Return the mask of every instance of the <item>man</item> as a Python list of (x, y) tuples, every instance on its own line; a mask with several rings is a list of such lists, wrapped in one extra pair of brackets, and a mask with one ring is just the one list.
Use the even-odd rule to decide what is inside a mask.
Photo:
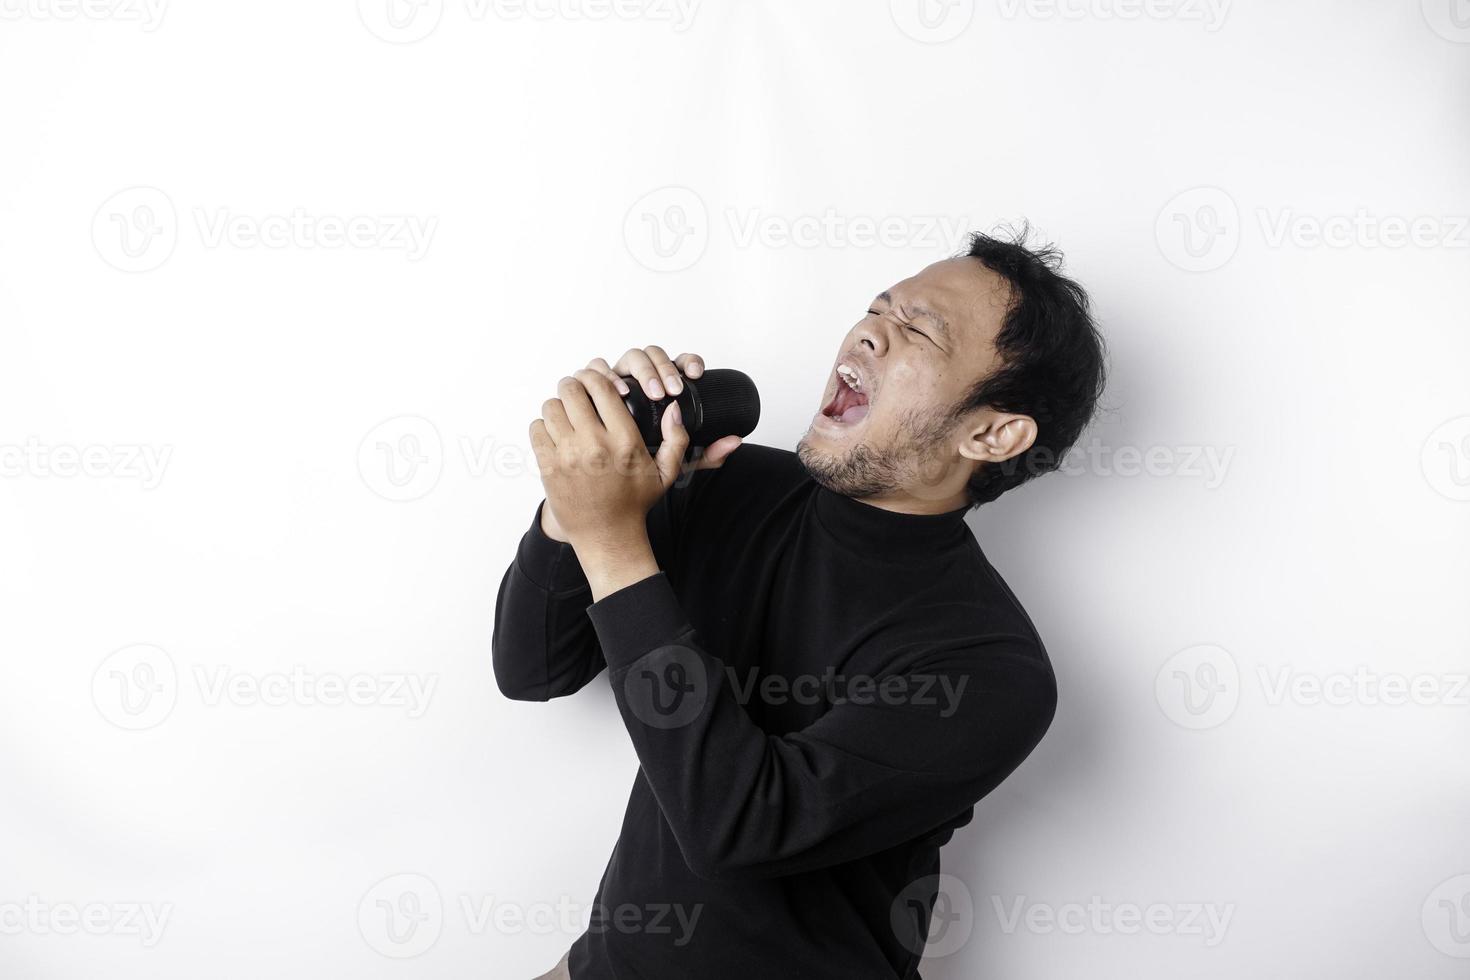
[(587, 980), (886, 980), (915, 978), (936, 900), (940, 847), (1039, 742), (1055, 713), (1056, 682), (1042, 641), (1016, 598), (986, 559), (964, 521), (966, 511), (1057, 465), (1093, 414), (1104, 376), (1102, 345), (1081, 287), (1061, 275), (1057, 252), (975, 234), (967, 254), (936, 263), (880, 294), (843, 340), (816, 413), (795, 454), (726, 438), (712, 445), (696, 471), (680, 478), (687, 434), (669, 410), (657, 456), (649, 455), (621, 399), (626, 374), (657, 399), (704, 370), (697, 356), (667, 357), (659, 347), (630, 351), (612, 367), (600, 358), (562, 383), (530, 430), (547, 495), (500, 587), (492, 650), (497, 683), (509, 698), (540, 701), (577, 692), (605, 668), (640, 765), (618, 841), (602, 880), (591, 925), (551, 976)]

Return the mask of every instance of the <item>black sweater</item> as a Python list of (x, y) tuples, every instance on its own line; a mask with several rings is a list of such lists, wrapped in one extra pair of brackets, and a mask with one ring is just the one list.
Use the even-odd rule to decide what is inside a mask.
[(538, 512), (499, 588), (492, 658), (499, 688), (511, 699), (542, 700), (574, 693), (605, 668), (640, 764), (618, 840), (601, 882), (590, 927), (571, 949), (573, 980), (884, 980), (915, 978), (936, 890), (940, 847), (1043, 737), (1056, 707), (1055, 681), (1047, 654), (1025, 611), (984, 556), (959, 511), (933, 516), (897, 515), (815, 485), (793, 453), (747, 443), (718, 470), (698, 471), (649, 511), (649, 535), (661, 572), (594, 602), (573, 550), (541, 532)]

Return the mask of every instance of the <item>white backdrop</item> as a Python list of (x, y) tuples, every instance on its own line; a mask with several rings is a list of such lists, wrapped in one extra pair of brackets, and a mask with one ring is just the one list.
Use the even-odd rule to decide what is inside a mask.
[(766, 406), (754, 440), (791, 449), (814, 409), (840, 339), (874, 293), (959, 246), (963, 231), (1026, 217), (1059, 243), (1094, 298), (1112, 349), (1107, 409), (1067, 468), (971, 516), (974, 532), (1036, 618), (1058, 671), (1062, 706), (1048, 738), (945, 851), (958, 921), (933, 942), (926, 978), (1462, 977), (1470, 951), (1470, 721), (1470, 548), (1467, 125), (1470, 13), (1463, 1), (1239, 3), (1222, 0), (816, 0), (462, 0), (212, 3), (159, 0), (2, 0), (0, 11), (0, 616), (5, 644), (0, 706), (0, 974), (7, 978), (525, 978), (549, 967), (581, 929), (637, 767), (604, 682), (552, 705), (506, 703), (492, 684), (488, 640), (496, 586), (541, 493), (527, 462), (525, 427), (559, 377), (593, 357), (652, 342), (750, 372)]

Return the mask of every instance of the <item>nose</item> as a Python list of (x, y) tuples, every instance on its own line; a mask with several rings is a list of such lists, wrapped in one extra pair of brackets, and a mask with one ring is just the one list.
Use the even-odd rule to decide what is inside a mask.
[(860, 345), (867, 348), (877, 356), (882, 356), (886, 351), (888, 344), (887, 334), (883, 321), (879, 318), (870, 317), (858, 325), (856, 332)]

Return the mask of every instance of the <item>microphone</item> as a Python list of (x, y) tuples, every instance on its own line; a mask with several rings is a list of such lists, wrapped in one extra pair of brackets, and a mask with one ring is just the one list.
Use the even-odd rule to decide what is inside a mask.
[(650, 400), (634, 377), (622, 376), (630, 391), (622, 399), (632, 415), (648, 448), (654, 452), (662, 442), (661, 419), (668, 406), (676, 401), (679, 405), (682, 421), (690, 436), (690, 448), (705, 448), (722, 437), (733, 435), (744, 437), (756, 428), (760, 413), (760, 403), (756, 386), (745, 373), (733, 369), (708, 369), (697, 379), (682, 377), (682, 389), (679, 396)]

